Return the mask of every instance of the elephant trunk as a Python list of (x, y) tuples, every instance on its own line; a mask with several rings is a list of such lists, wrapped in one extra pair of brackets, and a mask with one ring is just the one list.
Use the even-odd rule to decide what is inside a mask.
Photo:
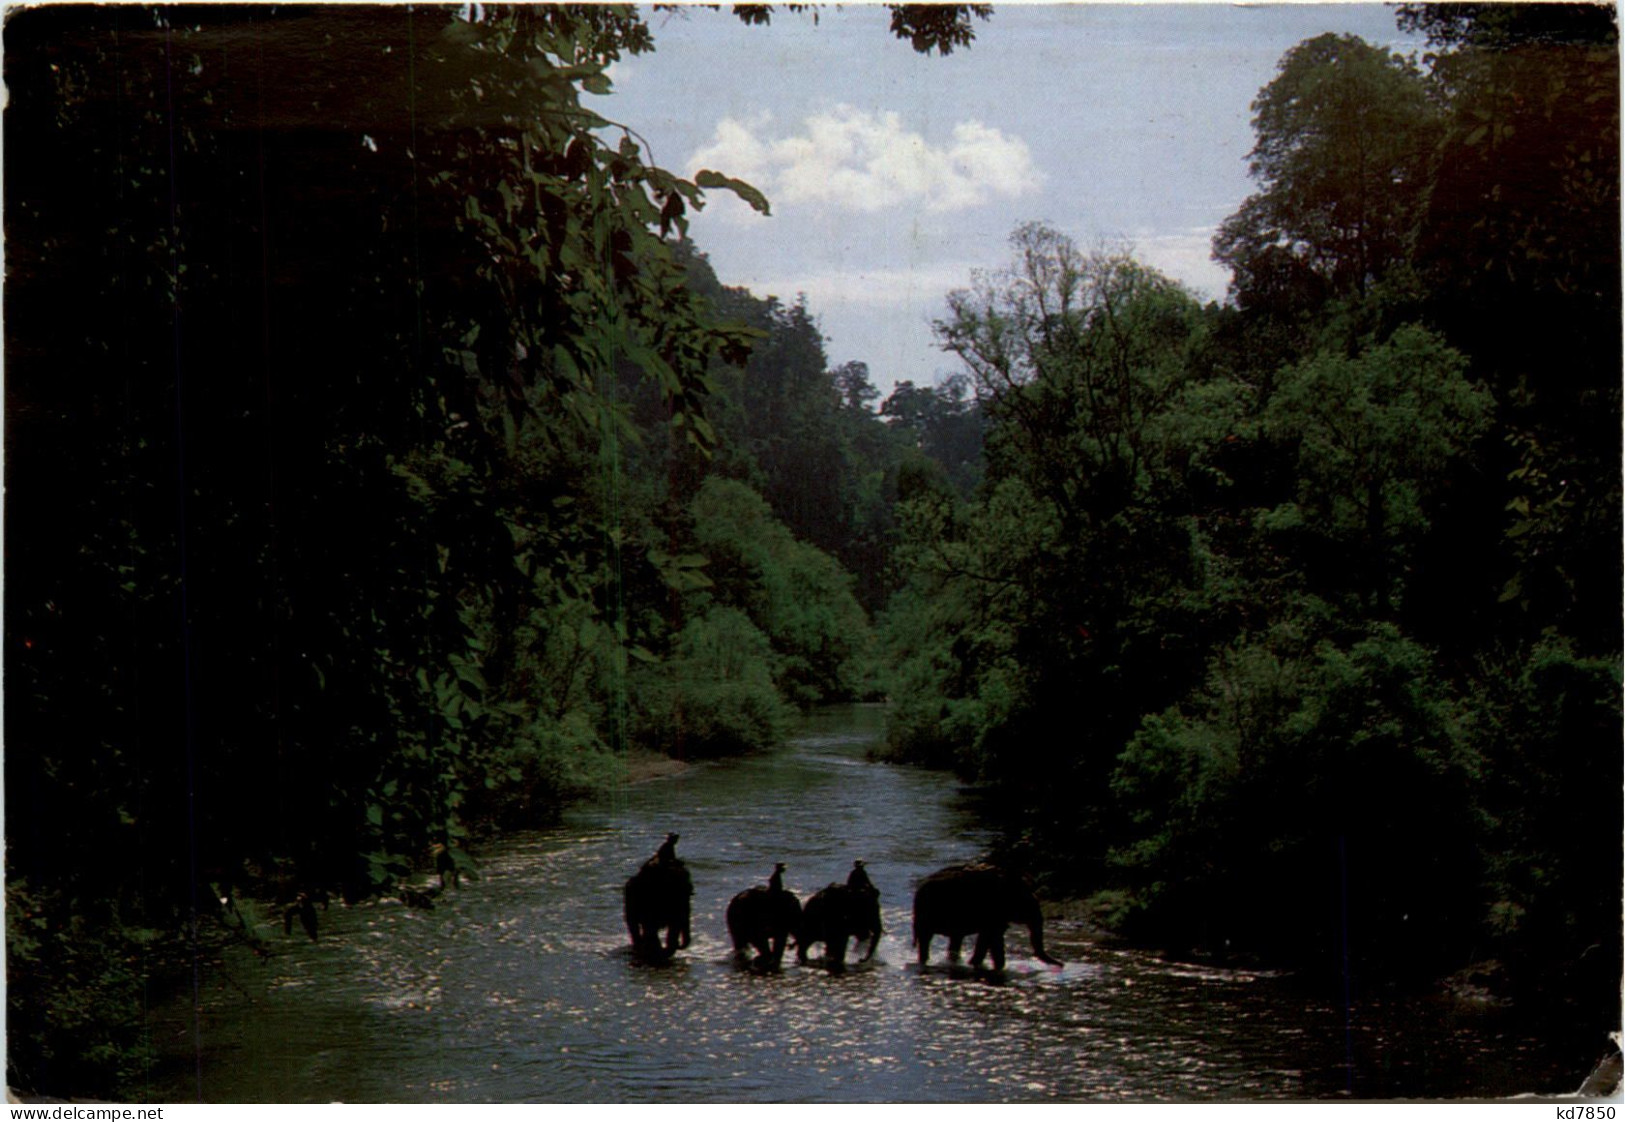
[(1064, 966), (1064, 962), (1048, 954), (1043, 948), (1041, 928), (1033, 928), (1032, 933), (1032, 941), (1035, 957), (1046, 964), (1058, 967)]
[(1031, 943), (1035, 957), (1046, 964), (1059, 967), (1064, 966), (1063, 962), (1047, 953), (1044, 946), (1043, 933), (1043, 920), (1040, 908), (1035, 899), (1029, 914), (1023, 921), (1029, 929)]

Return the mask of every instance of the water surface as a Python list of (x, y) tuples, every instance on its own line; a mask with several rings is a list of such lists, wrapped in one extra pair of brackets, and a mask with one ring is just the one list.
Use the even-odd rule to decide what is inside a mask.
[[(1080, 928), (1051, 923), (1048, 948), (1068, 964), (1058, 971), (1031, 959), (1023, 929), (1010, 931), (1008, 968), (999, 976), (937, 966), (920, 973), (909, 945), (908, 908), (914, 881), (943, 865), (980, 856), (993, 840), (950, 775), (866, 761), (865, 750), (883, 730), (880, 709), (852, 706), (817, 713), (784, 750), (744, 759), (697, 764), (678, 775), (625, 787), (600, 802), (573, 809), (558, 828), (513, 836), (482, 854), (482, 877), (422, 912), (389, 900), (325, 913), (320, 943), (278, 936), (268, 963), (235, 952), (204, 977), (199, 1017), (172, 1008), (155, 1016), (156, 1040), (169, 1057), (152, 1088), (154, 1098), (230, 1102), (1162, 1101), (1491, 1096), (1576, 1089), (1591, 1058), (1503, 1012), (1426, 999), (1342, 1008), (1288, 975), (1197, 967), (1091, 941)], [(873, 962), (838, 975), (788, 962), (779, 974), (760, 974), (735, 964), (722, 920), (728, 899), (786, 861), (786, 884), (804, 895), (845, 874), (860, 857), (882, 893), (886, 932)], [(692, 946), (665, 967), (642, 966), (627, 953), (620, 886), (672, 829), (695, 882)]]

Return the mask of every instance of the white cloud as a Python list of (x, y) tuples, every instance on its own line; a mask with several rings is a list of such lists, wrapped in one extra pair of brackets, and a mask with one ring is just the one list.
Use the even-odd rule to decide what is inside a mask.
[(708, 167), (748, 181), (765, 191), (775, 205), (819, 204), (845, 211), (873, 212), (903, 205), (921, 205), (926, 211), (945, 212), (977, 206), (996, 196), (1015, 197), (1036, 192), (1043, 181), (1025, 142), (972, 119), (955, 125), (949, 142), (935, 146), (918, 132), (908, 130), (897, 112), (875, 113), (843, 105), (805, 119), (798, 134), (772, 137), (773, 118), (765, 113), (748, 122), (729, 117), (719, 123), (710, 142), (697, 151), (689, 162), (690, 173)]

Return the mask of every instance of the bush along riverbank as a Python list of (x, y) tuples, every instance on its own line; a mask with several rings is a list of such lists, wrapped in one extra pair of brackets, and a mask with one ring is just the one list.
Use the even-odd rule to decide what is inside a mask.
[[(1215, 705), (1218, 720), (1167, 713), (1147, 720), (1118, 759), (1098, 799), (1066, 806), (1027, 777), (982, 784), (984, 810), (1003, 826), (1003, 859), (1036, 872), (1047, 895), (1096, 930), (1170, 956), (1218, 964), (1291, 969), (1328, 994), (1433, 993), (1488, 1007), (1505, 1005), (1581, 1029), (1598, 1042), (1620, 1027), (1621, 936), (1606, 920), (1618, 904), (1617, 839), (1514, 847), (1509, 835), (1531, 838), (1540, 830), (1526, 801), (1534, 790), (1561, 791), (1582, 813), (1609, 820), (1619, 737), (1617, 665), (1552, 649), (1535, 654), (1523, 679), (1453, 697), (1408, 663), (1404, 681), (1384, 685), (1356, 675), (1335, 651), (1322, 651), (1336, 678), (1297, 677), (1298, 696), (1276, 699), (1267, 725), (1255, 725), (1258, 753), (1238, 769), (1233, 739), (1238, 715)], [(1408, 723), (1420, 732), (1410, 760), (1396, 752), (1395, 734)], [(1434, 724), (1413, 707), (1428, 703)], [(1518, 752), (1503, 739), (1516, 730)]]

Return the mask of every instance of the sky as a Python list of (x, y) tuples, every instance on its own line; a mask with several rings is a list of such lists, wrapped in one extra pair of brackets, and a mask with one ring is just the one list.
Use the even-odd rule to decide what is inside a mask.
[(1325, 32), (1349, 33), (1408, 54), (1423, 44), (1397, 31), (1393, 10), (1380, 4), (995, 4), (992, 19), (976, 23), (976, 42), (947, 56), (922, 56), (889, 34), (886, 9), (869, 3), (819, 8), (817, 16), (776, 11), (770, 27), (747, 27), (725, 9), (648, 12), (657, 50), (615, 64), (612, 95), (588, 100), (596, 111), (638, 132), (659, 165), (690, 175), (705, 167), (747, 180), (767, 194), (773, 213), (763, 218), (726, 192), (713, 191), (689, 231), (724, 283), (790, 302), (803, 293), (824, 334), (830, 366), (861, 360), (884, 395), (899, 379), (930, 385), (958, 367), (936, 344), (931, 324), (946, 314), (946, 294), (1009, 260), (1009, 235), (1021, 222), (1044, 221), (1086, 248), (1129, 248), (1142, 260), (1185, 284), (1203, 301), (1224, 298), (1228, 275), (1209, 255), (1213, 231), (1254, 190), (1245, 165), (1253, 144), (1250, 104), (1291, 46)]

